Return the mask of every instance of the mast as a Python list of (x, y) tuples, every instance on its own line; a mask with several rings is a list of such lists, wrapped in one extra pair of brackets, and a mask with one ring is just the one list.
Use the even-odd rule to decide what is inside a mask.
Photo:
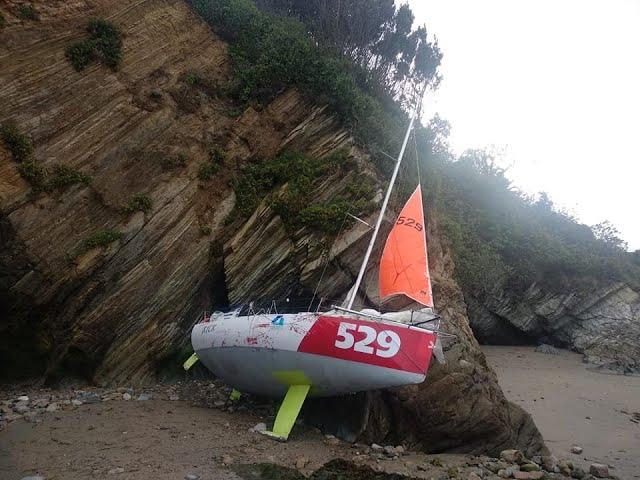
[(412, 114), (394, 169), (375, 227), (355, 283), (346, 308), (351, 309), (355, 300), (359, 287), (361, 283), (381, 225), (399, 169), (408, 141), (410, 133), (413, 127), (414, 121), (423, 97), (421, 94), (418, 104)]

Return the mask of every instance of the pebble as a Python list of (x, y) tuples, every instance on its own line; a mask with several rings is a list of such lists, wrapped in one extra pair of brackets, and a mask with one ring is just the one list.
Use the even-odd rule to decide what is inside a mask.
[(13, 409), (16, 413), (23, 414), (29, 411), (29, 407), (27, 402), (23, 401), (20, 401), (13, 406)]
[(534, 471), (538, 471), (541, 469), (540, 468), (537, 464), (533, 463), (526, 463), (520, 466), (520, 468), (521, 471), (531, 472)]
[(571, 453), (579, 455), (580, 454), (583, 452), (583, 448), (579, 446), (572, 446), (570, 450), (571, 450)]
[(41, 398), (34, 401), (32, 401), (32, 407), (37, 408), (44, 408), (49, 404), (49, 400), (45, 398)]
[(184, 480), (200, 480), (200, 476), (196, 474), (191, 474), (191, 473), (185, 475)]
[(214, 407), (219, 408), (224, 406), (225, 404), (225, 402), (223, 401), (216, 401), (213, 403)]
[(25, 395), (21, 396), (20, 395), (17, 399), (18, 402), (27, 402), (29, 401), (29, 397)]
[(471, 472), (468, 477), (468, 480), (482, 480), (480, 476), (476, 473), (475, 472)]
[(26, 412), (23, 416), (23, 419), (29, 422), (34, 423), (40, 423), (41, 421), (37, 416), (37, 412), (29, 411), (30, 412)]
[(151, 400), (152, 396), (151, 394), (147, 393), (143, 393), (138, 396), (137, 401), (146, 401)]
[(586, 472), (581, 468), (577, 467), (573, 469), (571, 473), (572, 478), (579, 480), (583, 479), (586, 475)]
[(171, 395), (167, 398), (171, 401), (176, 401), (180, 400), (180, 399), (179, 395), (175, 394)]
[(121, 474), (125, 472), (125, 469), (121, 467), (118, 467), (110, 469), (107, 473), (110, 475), (119, 474)]
[(59, 408), (57, 404), (58, 403), (51, 403), (46, 407), (46, 411), (49, 412), (53, 412), (58, 410)]
[(300, 470), (304, 468), (308, 463), (309, 461), (306, 457), (302, 456), (296, 459), (295, 465), (298, 470)]
[(513, 477), (518, 480), (539, 480), (544, 477), (545, 473), (541, 471), (515, 471)]
[(81, 395), (80, 395), (78, 399), (83, 403), (89, 404), (98, 403), (102, 401), (100, 396), (98, 394), (91, 392), (87, 393), (85, 393)]
[(551, 455), (549, 456), (543, 456), (541, 460), (542, 460), (541, 463), (544, 469), (550, 472), (554, 472), (557, 467), (558, 461), (558, 460), (555, 456)]
[(508, 462), (513, 463), (520, 463), (524, 460), (524, 456), (521, 451), (513, 449), (508, 450), (503, 450), (500, 454), (500, 458)]
[(375, 452), (380, 452), (384, 450), (384, 447), (375, 443), (371, 444), (371, 449)]
[(30, 475), (28, 476), (22, 477), (22, 479), (20, 480), (45, 480), (45, 477), (40, 475)]
[(589, 472), (596, 477), (601, 478), (608, 478), (609, 476), (609, 471), (608, 466), (603, 464), (598, 463), (594, 463), (590, 465), (590, 467)]
[(513, 465), (506, 468), (506, 471), (509, 476), (510, 477), (514, 477), (516, 472), (520, 471), (519, 470), (519, 468), (517, 465)]
[(123, 400), (128, 401), (132, 399), (132, 398), (131, 394), (127, 393), (126, 393), (122, 394), (122, 396)]
[(71, 401), (72, 405), (77, 406), (79, 406), (83, 404), (82, 400), (74, 399)]
[(234, 461), (234, 460), (230, 455), (226, 454), (224, 455), (223, 455), (221, 460), (223, 465), (231, 465)]
[(558, 355), (560, 354), (560, 351), (556, 348), (550, 345), (546, 344), (542, 344), (535, 348), (536, 352), (545, 354)]
[(325, 438), (324, 443), (326, 443), (328, 445), (338, 445), (341, 443), (340, 439), (339, 439), (332, 435), (326, 435)]
[(266, 424), (261, 422), (261, 423), (256, 424), (255, 426), (249, 429), (249, 431), (254, 432), (262, 432), (267, 430), (267, 428)]

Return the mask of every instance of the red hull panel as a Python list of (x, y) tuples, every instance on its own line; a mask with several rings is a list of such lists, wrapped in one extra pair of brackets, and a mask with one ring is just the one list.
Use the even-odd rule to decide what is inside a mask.
[(350, 317), (320, 316), (304, 337), (298, 348), (298, 352), (309, 353), (414, 373), (425, 374), (429, 365), (436, 339), (436, 335), (432, 332), (418, 328), (368, 320), (361, 320)]

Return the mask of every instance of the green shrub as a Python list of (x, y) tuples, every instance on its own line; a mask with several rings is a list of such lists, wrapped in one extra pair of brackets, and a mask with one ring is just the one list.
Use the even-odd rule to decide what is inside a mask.
[(201, 165), (198, 171), (198, 178), (204, 182), (211, 180), (216, 173), (220, 170), (220, 167), (226, 156), (226, 152), (218, 147), (214, 147), (209, 150), (209, 160)]
[(123, 213), (130, 214), (139, 211), (147, 213), (151, 210), (152, 206), (152, 202), (151, 198), (147, 195), (143, 193), (137, 193), (130, 199), (126, 206), (122, 208)]
[(34, 160), (27, 160), (20, 163), (18, 167), (22, 177), (30, 183), (34, 191), (37, 192), (47, 191), (48, 187), (48, 181), (47, 183), (48, 174), (47, 170), (39, 163)]
[(96, 52), (101, 62), (114, 71), (118, 69), (122, 59), (122, 35), (120, 29), (112, 23), (103, 19), (98, 18), (90, 21), (87, 29), (91, 37), (96, 42)]
[(201, 225), (200, 227), (200, 231), (203, 236), (209, 236), (212, 232), (212, 230), (210, 226), (206, 225)]
[(180, 154), (174, 155), (161, 156), (159, 161), (163, 171), (171, 170), (177, 168), (186, 166), (187, 157), (181, 153)]
[(226, 157), (226, 152), (224, 152), (221, 148), (217, 147), (213, 147), (209, 150), (209, 154), (210, 162), (214, 163), (219, 165), (223, 163)]
[(17, 125), (13, 122), (5, 122), (0, 128), (0, 134), (7, 149), (11, 154), (14, 160), (18, 162), (22, 162), (28, 159), (33, 154), (33, 146), (31, 141), (27, 135), (21, 133)]
[(201, 81), (199, 77), (196, 73), (188, 73), (185, 77), (185, 83), (190, 86), (194, 86), (199, 85)]
[(208, 181), (218, 172), (219, 168), (217, 164), (210, 162), (206, 162), (201, 164), (199, 168), (198, 174), (198, 178), (203, 181)]
[(66, 57), (77, 71), (83, 71), (92, 61), (98, 61), (109, 68), (114, 71), (118, 69), (122, 59), (122, 35), (119, 28), (112, 23), (103, 19), (93, 19), (88, 23), (87, 30), (89, 34), (89, 38), (75, 43), (68, 47), (65, 52)]
[(120, 239), (123, 235), (123, 233), (117, 230), (111, 229), (103, 229), (105, 230), (100, 230), (83, 240), (77, 249), (76, 249), (68, 256), (73, 259), (95, 248), (106, 246)]
[(18, 8), (18, 16), (22, 19), (27, 20), (38, 21), (40, 18), (38, 11), (30, 4), (21, 4)]
[(95, 42), (88, 39), (86, 40), (79, 41), (66, 48), (65, 55), (76, 71), (83, 71), (90, 63), (96, 59)]
[(88, 186), (91, 182), (91, 177), (76, 169), (62, 164), (55, 164), (53, 170), (47, 183), (47, 190), (61, 189), (71, 185), (79, 183)]
[(47, 190), (47, 183), (48, 173), (44, 166), (37, 162), (33, 157), (33, 144), (27, 135), (23, 134), (14, 122), (5, 122), (0, 128), (0, 136), (5, 146), (10, 153), (14, 161), (19, 162), (18, 169), (22, 177), (31, 184), (34, 191), (39, 192)]
[(218, 147), (212, 147), (209, 151), (209, 158), (208, 162), (201, 164), (198, 174), (198, 178), (203, 181), (208, 181), (219, 171), (220, 167), (226, 156), (226, 154), (223, 150)]
[(370, 198), (373, 191), (372, 181), (360, 179), (358, 184), (348, 184), (343, 193), (337, 195), (328, 202), (313, 203), (314, 190), (324, 180), (330, 176), (339, 174), (346, 163), (346, 152), (340, 151), (322, 158), (313, 158), (300, 153), (288, 152), (268, 161), (245, 167), (235, 189), (236, 195), (236, 207), (228, 222), (239, 216), (245, 217), (251, 214), (262, 200), (279, 185), (287, 184), (279, 192), (270, 194), (270, 205), (280, 217), (287, 228), (291, 231), (306, 227), (330, 234), (336, 234), (345, 221), (350, 223), (352, 219), (345, 219), (346, 213), (359, 214), (367, 213), (371, 208)]

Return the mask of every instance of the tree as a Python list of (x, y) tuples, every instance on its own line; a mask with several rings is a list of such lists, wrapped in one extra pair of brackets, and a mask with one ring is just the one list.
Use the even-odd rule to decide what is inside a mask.
[(405, 107), (412, 106), (425, 87), (436, 88), (441, 78), (437, 71), (442, 57), (436, 41), (429, 41), (426, 26), (414, 27), (414, 14), (407, 3), (396, 9), (395, 0), (258, 0), (257, 4), (260, 9), (296, 17), (302, 21), (319, 44), (325, 47), (337, 50), (356, 64), (364, 74), (360, 76), (361, 85), (380, 94), (388, 96)]
[(606, 244), (606, 245), (619, 250), (626, 251), (628, 247), (627, 243), (621, 238), (619, 230), (609, 221), (604, 221), (590, 227), (595, 237)]

